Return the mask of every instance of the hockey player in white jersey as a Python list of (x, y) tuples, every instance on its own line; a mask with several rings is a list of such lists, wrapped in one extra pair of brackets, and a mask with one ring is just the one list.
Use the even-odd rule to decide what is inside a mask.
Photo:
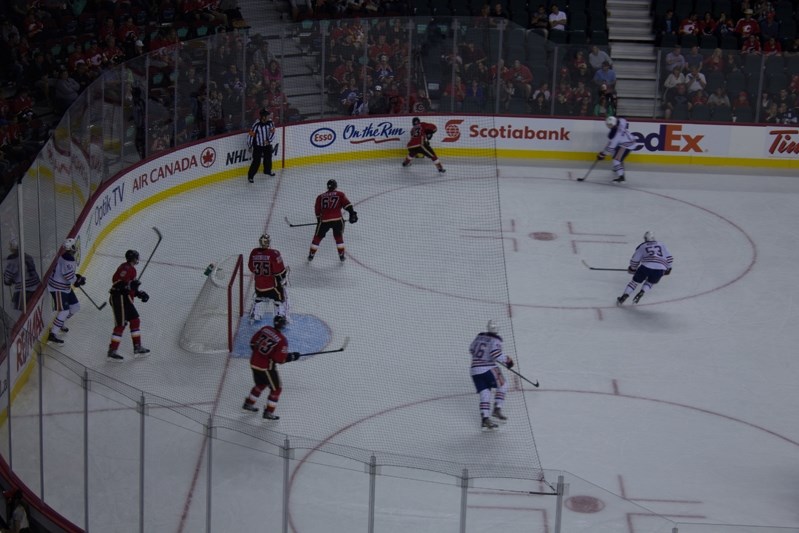
[(48, 282), (48, 289), (52, 298), (53, 309), (56, 313), (48, 338), (49, 343), (60, 345), (65, 342), (58, 337), (58, 333), (66, 333), (68, 329), (65, 324), (66, 320), (77, 313), (81, 307), (72, 286), (79, 287), (85, 284), (86, 278), (76, 273), (76, 261), (75, 257), (77, 242), (72, 238), (67, 238), (63, 245), (64, 250), (57, 262)]
[[(508, 418), (503, 414), (502, 409), (507, 388), (507, 383), (497, 364), (499, 362), (511, 369), (514, 364), (513, 360), (503, 353), (503, 340), (498, 334), (498, 328), (494, 321), (490, 320), (487, 325), (487, 331), (479, 333), (470, 345), (471, 361), (470, 373), (480, 399), (479, 408), (482, 421), (482, 429), (494, 429), (499, 426), (490, 417), (492, 416), (500, 421), (504, 421)], [(495, 390), (493, 412), (491, 408), (491, 390)]]
[(626, 119), (613, 116), (608, 116), (605, 121), (606, 125), (609, 129), (608, 136), (608, 141), (604, 149), (597, 154), (597, 160), (604, 160), (607, 155), (612, 154), (613, 170), (617, 176), (612, 182), (620, 183), (625, 181), (625, 177), (624, 160), (630, 152), (637, 147), (637, 143), (629, 130), (629, 124)]
[(617, 305), (621, 306), (635, 289), (639, 283), (643, 283), (642, 288), (633, 299), (633, 303), (638, 303), (644, 295), (654, 285), (658, 283), (663, 275), (670, 275), (672, 268), (673, 258), (664, 243), (656, 240), (653, 231), (646, 231), (644, 235), (644, 242), (637, 247), (630, 261), (628, 270), (633, 276), (632, 280), (628, 283), (622, 295), (617, 298)]

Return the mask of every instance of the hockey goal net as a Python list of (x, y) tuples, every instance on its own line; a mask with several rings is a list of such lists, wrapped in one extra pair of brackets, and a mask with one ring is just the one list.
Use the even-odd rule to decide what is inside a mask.
[(243, 256), (239, 254), (230, 257), (219, 263), (212, 264), (202, 287), (183, 326), (180, 337), (180, 345), (184, 350), (195, 353), (227, 353), (232, 352), (235, 334), (244, 311), (243, 290)]

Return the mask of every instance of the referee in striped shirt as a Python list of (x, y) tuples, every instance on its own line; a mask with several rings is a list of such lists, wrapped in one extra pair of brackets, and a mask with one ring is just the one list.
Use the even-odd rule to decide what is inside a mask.
[(262, 160), (263, 160), (264, 174), (270, 176), (276, 176), (272, 171), (272, 156), (273, 150), (272, 143), (275, 133), (275, 128), (272, 118), (272, 113), (266, 109), (261, 109), (259, 120), (254, 123), (250, 129), (247, 143), (249, 149), (252, 149), (252, 161), (248, 173), (248, 179), (249, 183), (254, 183), (254, 177), (257, 172)]

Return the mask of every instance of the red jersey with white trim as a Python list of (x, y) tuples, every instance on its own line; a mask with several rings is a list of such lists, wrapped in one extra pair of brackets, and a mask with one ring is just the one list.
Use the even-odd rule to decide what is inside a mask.
[(321, 218), (321, 222), (326, 222), (338, 220), (343, 220), (341, 211), (352, 205), (346, 195), (342, 192), (338, 190), (333, 190), (321, 194), (316, 198), (315, 205), (315, 215)]
[(250, 361), (251, 367), (260, 370), (268, 370), (272, 368), (274, 363), (281, 364), (285, 363), (287, 359), (288, 349), (288, 341), (283, 334), (271, 326), (264, 326), (254, 334), (251, 339), (250, 344), (252, 351)]
[(411, 127), (410, 134), (411, 138), (407, 145), (408, 148), (416, 148), (428, 143), (429, 137), (433, 135), (437, 130), (436, 126), (432, 124), (424, 122), (420, 122), (420, 123)]
[(136, 267), (127, 262), (120, 265), (115, 272), (112, 278), (112, 291), (119, 293), (123, 293), (127, 291), (131, 297), (135, 296), (135, 291), (132, 290), (130, 286), (130, 282), (136, 279), (137, 275)]
[(275, 249), (258, 247), (253, 249), (250, 254), (248, 262), (248, 267), (254, 276), (255, 290), (261, 292), (270, 290), (275, 288), (277, 284), (276, 277), (285, 275), (286, 269), (281, 255), (279, 251)]

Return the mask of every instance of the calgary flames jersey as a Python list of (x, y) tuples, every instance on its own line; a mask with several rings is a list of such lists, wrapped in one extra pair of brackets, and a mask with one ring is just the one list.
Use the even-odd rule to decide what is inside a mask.
[(252, 250), (249, 257), (248, 264), (249, 270), (253, 273), (254, 277), (255, 290), (261, 292), (268, 291), (276, 287), (277, 282), (276, 277), (281, 277), (285, 275), (286, 269), (279, 250), (259, 247)]
[(315, 206), (315, 213), (317, 217), (320, 217), (322, 222), (328, 222), (342, 219), (342, 210), (351, 206), (351, 203), (345, 194), (337, 189), (320, 194), (316, 199)]

